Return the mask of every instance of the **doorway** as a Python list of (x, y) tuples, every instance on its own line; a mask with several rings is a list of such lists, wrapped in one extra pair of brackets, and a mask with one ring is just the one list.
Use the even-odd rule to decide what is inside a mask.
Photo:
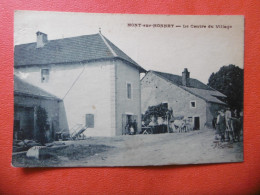
[(123, 114), (122, 115), (122, 135), (126, 135), (131, 134), (130, 129), (132, 126), (134, 129), (134, 135), (137, 131), (137, 115)]
[(33, 139), (34, 135), (34, 108), (32, 107), (25, 107), (15, 106), (15, 111), (14, 109), (15, 114), (14, 121), (14, 134), (15, 132), (14, 138), (21, 140), (28, 139)]
[(200, 117), (194, 117), (194, 130), (200, 130)]

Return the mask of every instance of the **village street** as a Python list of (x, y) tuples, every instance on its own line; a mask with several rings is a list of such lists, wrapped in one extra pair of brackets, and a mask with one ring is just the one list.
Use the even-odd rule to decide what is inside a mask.
[(75, 141), (68, 141), (62, 142), (69, 147), (65, 149), (58, 150), (54, 153), (52, 153), (52, 157), (40, 160), (27, 159), (24, 155), (22, 162), (21, 159), (16, 159), (18, 164), (26, 161), (27, 166), (39, 166), (43, 165), (54, 166), (111, 166), (162, 165), (181, 164), (211, 163), (218, 162), (228, 162), (243, 161), (243, 144), (242, 142), (230, 144), (225, 142), (219, 146), (215, 147), (214, 138), (214, 131), (210, 129), (206, 130), (194, 131), (186, 133), (155, 134), (151, 135), (119, 136), (108, 138), (110, 137), (90, 137), (85, 140)]
[[(241, 142), (230, 144), (224, 143), (223, 147), (215, 147), (215, 143), (213, 143), (214, 137), (214, 132), (211, 130), (206, 130), (204, 131), (195, 131), (187, 133), (175, 133), (167, 134), (147, 135), (127, 136), (123, 136), (111, 138), (93, 138), (88, 140), (88, 144), (103, 144), (114, 147), (106, 152), (100, 153), (93, 156), (90, 156), (85, 159), (88, 166), (102, 166), (111, 165), (120, 166), (124, 165), (131, 166), (139, 164), (140, 165), (165, 165), (174, 163), (175, 164), (184, 164), (188, 162), (192, 164), (201, 163), (228, 162), (243, 161), (243, 147)], [(79, 166), (85, 162), (77, 162)]]

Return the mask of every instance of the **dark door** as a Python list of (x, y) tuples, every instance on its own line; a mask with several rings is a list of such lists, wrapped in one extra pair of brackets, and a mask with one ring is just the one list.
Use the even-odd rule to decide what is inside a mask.
[(194, 117), (194, 130), (199, 130), (200, 128), (200, 118), (198, 117)]
[(132, 115), (125, 115), (126, 117), (126, 123), (125, 130), (125, 134), (130, 134), (130, 126), (132, 122)]
[(22, 115), (23, 122), (22, 120), (23, 125), (21, 125), (21, 128), (23, 128), (23, 135), (25, 139), (31, 139), (33, 138), (34, 126), (34, 109), (32, 108), (25, 108), (23, 111), (23, 117)]
[(122, 133), (123, 135), (130, 134), (130, 128), (132, 125), (134, 129), (134, 133), (138, 132), (137, 131), (137, 115), (134, 115), (122, 114)]
[(15, 120), (14, 121), (14, 132), (17, 132), (17, 136), (16, 138), (20, 140), (28, 139), (32, 139), (34, 134), (34, 108), (32, 107), (25, 107), (15, 106), (14, 115)]

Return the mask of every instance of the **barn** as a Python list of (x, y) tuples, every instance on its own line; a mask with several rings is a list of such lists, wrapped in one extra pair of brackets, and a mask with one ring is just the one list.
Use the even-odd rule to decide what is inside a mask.
[(148, 71), (146, 75), (142, 78), (141, 83), (141, 88), (142, 96), (141, 94), (142, 104), (142, 113), (145, 113), (149, 106), (154, 106), (162, 103), (168, 106), (168, 108), (173, 110), (173, 116), (182, 116), (186, 118), (192, 125), (194, 130), (198, 130), (203, 128), (206, 126), (211, 127), (213, 118), (216, 116), (217, 111), (227, 106), (223, 101), (226, 97), (225, 95), (219, 92), (208, 86), (196, 79), (190, 77), (190, 73), (186, 67), (181, 76), (162, 72), (154, 71)]
[[(48, 40), (48, 35), (42, 32), (36, 32), (36, 42), (26, 44), (16, 45), (14, 53), (14, 72), (15, 76), (30, 84), (51, 94), (60, 99), (62, 102), (57, 109), (59, 113), (59, 131), (72, 132), (83, 127), (88, 126), (85, 136), (112, 136), (125, 134), (125, 128), (131, 121), (136, 121), (136, 127), (139, 132), (141, 128), (141, 97), (140, 76), (145, 70), (110, 41), (100, 32), (96, 34), (79, 36), (75, 37), (52, 40)], [(30, 101), (26, 97), (25, 102)]]
[(41, 116), (37, 116), (37, 109), (41, 108), (44, 109), (47, 115), (46, 128), (46, 137), (47, 141), (51, 141), (55, 139), (55, 135), (59, 128), (59, 107), (63, 104), (62, 100), (55, 96), (35, 86), (24, 81), (18, 77), (14, 76), (14, 134), (14, 139), (22, 140), (27, 139), (39, 140), (39, 128), (37, 124), (37, 118)]

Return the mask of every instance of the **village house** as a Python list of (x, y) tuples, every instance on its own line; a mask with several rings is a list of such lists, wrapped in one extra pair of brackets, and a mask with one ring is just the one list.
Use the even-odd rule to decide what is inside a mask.
[(47, 115), (46, 128), (46, 140), (50, 141), (55, 139), (55, 132), (57, 132), (59, 127), (59, 108), (63, 104), (62, 100), (55, 96), (39, 88), (28, 83), (16, 76), (14, 76), (14, 131), (13, 136), (14, 134), (14, 139), (19, 140), (30, 139), (39, 140), (39, 128), (37, 124), (37, 110), (40, 107), (45, 110)]
[[(85, 131), (85, 136), (112, 136), (126, 134), (125, 126), (131, 121), (136, 121), (137, 131), (141, 130), (141, 98), (140, 73), (146, 71), (111, 42), (104, 36), (100, 32), (96, 34), (53, 40), (48, 40), (47, 34), (38, 31), (36, 34), (37, 41), (33, 43), (23, 44), (15, 46), (14, 59), (14, 74), (21, 80), (31, 84), (58, 98), (59, 104), (59, 108), (52, 107), (51, 104), (49, 106), (58, 111), (59, 118), (57, 122), (59, 131), (70, 132), (71, 133), (79, 128), (86, 126), (89, 128)], [(25, 102), (25, 104), (30, 104), (30, 99), (26, 96), (21, 102)]]
[(204, 84), (196, 79), (190, 78), (190, 72), (185, 68), (181, 76), (177, 75), (155, 71), (148, 71), (146, 75), (142, 78), (141, 83), (141, 88), (142, 96), (141, 94), (142, 106), (142, 113), (145, 113), (149, 106), (157, 105), (162, 103), (167, 104), (168, 108), (173, 110), (173, 116), (182, 116), (187, 119), (191, 123), (194, 130), (198, 130), (204, 128), (204, 126), (212, 127), (212, 121), (215, 116), (217, 111), (226, 106), (224, 102), (219, 99), (227, 97), (223, 94)]

